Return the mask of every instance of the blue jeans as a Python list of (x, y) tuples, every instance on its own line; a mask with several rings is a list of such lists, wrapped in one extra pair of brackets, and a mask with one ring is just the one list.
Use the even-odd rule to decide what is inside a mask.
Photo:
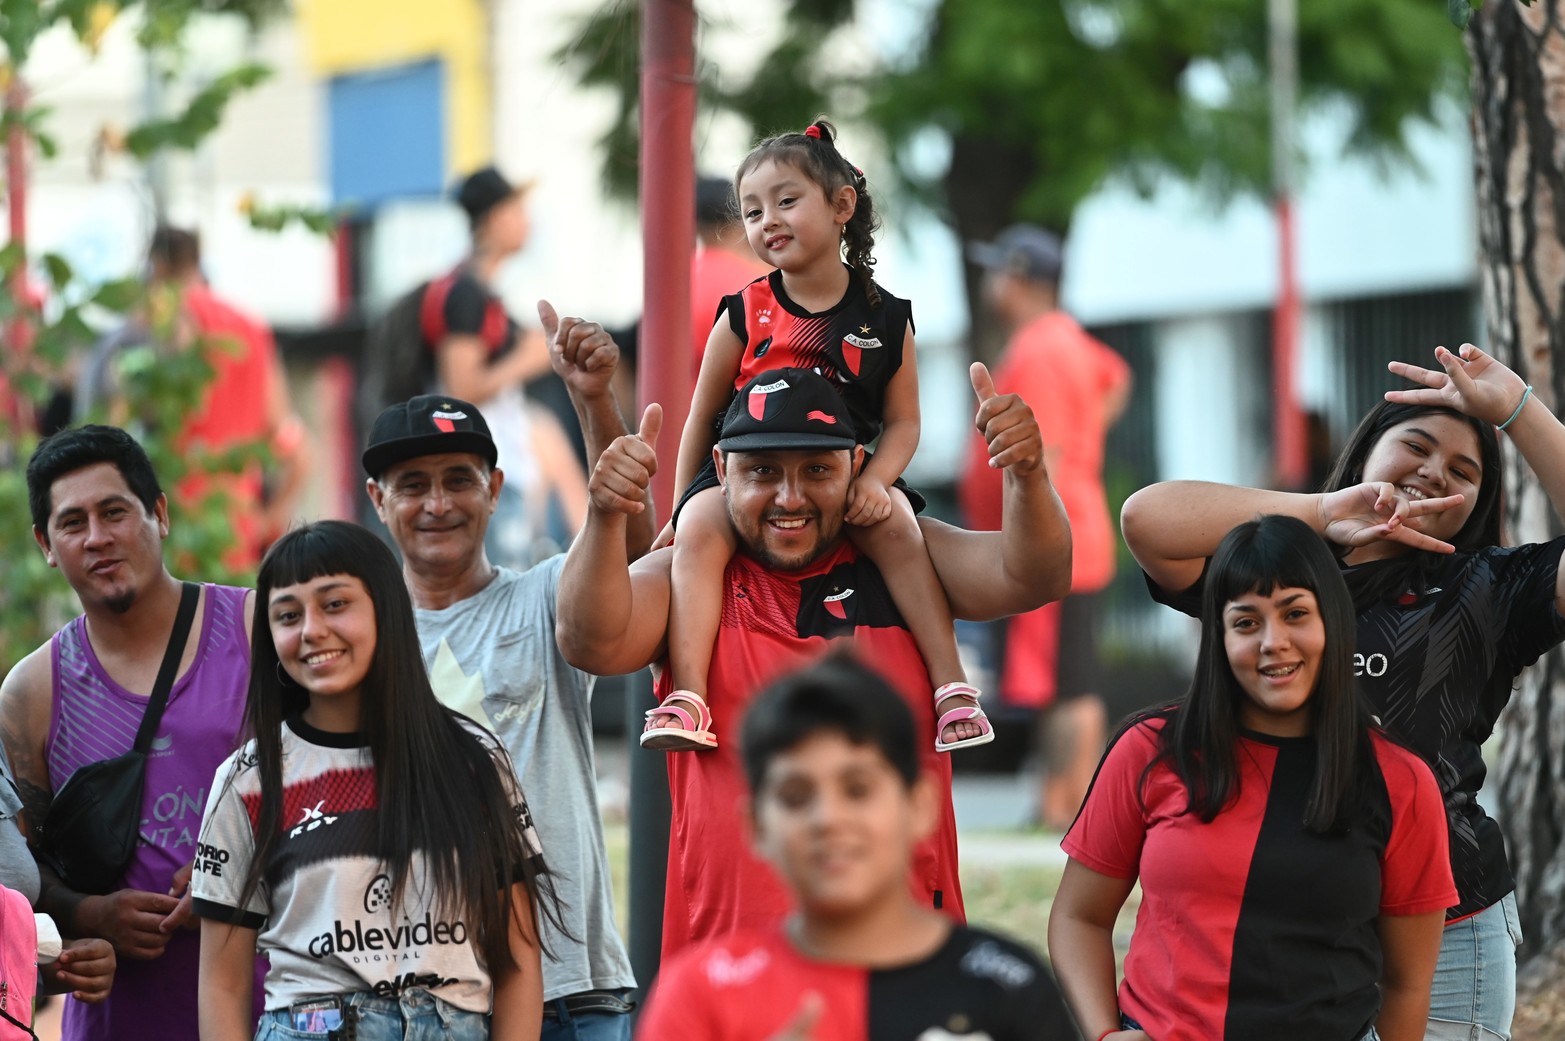
[(1509, 1041), (1516, 997), (1516, 948), (1522, 939), (1514, 892), (1479, 913), (1445, 927), (1433, 985), (1426, 1041)]
[(379, 998), (362, 992), (341, 996), (347, 1018), (352, 1019), (352, 1028), (330, 1033), (294, 1030), (292, 1024), (292, 1014), (288, 1008), (268, 1010), (261, 1017), (254, 1041), (326, 1041), (329, 1037), (352, 1038), (356, 1041), (489, 1041), (491, 1016), (458, 1009), (422, 989), (412, 989), (395, 998)]
[[(579, 1011), (572, 1013), (563, 1000), (546, 1001), (540, 1041), (631, 1041), (631, 1017), (628, 1012), (632, 1006), (626, 1003), (624, 1011)], [(605, 992), (625, 1000), (628, 991)]]

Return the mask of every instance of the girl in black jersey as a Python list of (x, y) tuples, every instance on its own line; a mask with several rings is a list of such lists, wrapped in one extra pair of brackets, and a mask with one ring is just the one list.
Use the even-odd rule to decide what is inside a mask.
[[(1373, 731), (1353, 678), (1354, 606), (1330, 550), (1303, 522), (1287, 516), (1268, 516), (1237, 526), (1217, 547), (1201, 597), (1202, 630), (1194, 678), (1184, 700), (1133, 719), (1113, 741), (1063, 846), (1070, 857), (1048, 921), (1051, 959), (1079, 1025), (1095, 1041), (1358, 1041), (1421, 1041), (1444, 912), (1454, 899), (1439, 791), (1425, 763)], [(1116, 988), (1112, 936), (1117, 915), (1139, 877), (1143, 896), (1120, 987)]]
[[(994, 733), (961, 666), (948, 601), (925, 547), (916, 515), (924, 503), (900, 479), (917, 446), (921, 422), (910, 306), (874, 283), (872, 247), (878, 222), (865, 176), (836, 150), (832, 125), (821, 119), (802, 132), (764, 140), (740, 163), (735, 189), (748, 239), (756, 255), (778, 269), (727, 299), (708, 340), (677, 460), (676, 486), (687, 489), (676, 511), (680, 537), (674, 542), (668, 654), (673, 690), (649, 715), (641, 746), (667, 751), (716, 748), (706, 694), (712, 651), (722, 616), (723, 573), (739, 544), (724, 503), (714, 454), (715, 432), (737, 391), (762, 371), (791, 367), (813, 369), (831, 380), (845, 401), (859, 444), (879, 443), (849, 487), (846, 519), (851, 540), (877, 565), (928, 667), (934, 690), (937, 751), (991, 742)], [(769, 539), (783, 546), (776, 563), (786, 568), (810, 559), (809, 551), (836, 533), (820, 531), (820, 518), (802, 502), (790, 506), (781, 499), (767, 522)], [(765, 465), (765, 460), (745, 458), (746, 465)]]
[(1394, 361), (1389, 368), (1416, 386), (1393, 391), (1362, 420), (1320, 494), (1291, 494), (1192, 482), (1170, 482), (1143, 489), (1127, 500), (1122, 520), (1126, 541), (1146, 572), (1155, 597), (1189, 612), (1208, 558), (1227, 529), (1261, 512), (1298, 516), (1334, 544), (1354, 599), (1357, 620), (1355, 670), (1372, 712), (1431, 765), (1444, 795), (1453, 873), (1461, 901), (1448, 914), (1430, 1006), (1429, 1038), (1509, 1037), (1515, 998), (1515, 945), (1520, 941), (1511, 876), (1500, 831), (1476, 799), (1486, 773), (1481, 752), (1521, 670), (1565, 638), (1565, 587), (1560, 566), (1565, 541), (1501, 547), (1501, 465), (1496, 430), (1504, 430), (1542, 485), (1557, 516), (1565, 516), (1565, 428), (1513, 371), (1473, 346), (1464, 344), (1458, 353), (1437, 347), (1434, 370)]

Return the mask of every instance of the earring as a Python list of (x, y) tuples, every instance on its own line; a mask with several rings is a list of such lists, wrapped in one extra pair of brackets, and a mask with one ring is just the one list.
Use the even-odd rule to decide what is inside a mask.
[(280, 685), (285, 688), (299, 686), (296, 682), (282, 667), (280, 661), (274, 661), (274, 665)]

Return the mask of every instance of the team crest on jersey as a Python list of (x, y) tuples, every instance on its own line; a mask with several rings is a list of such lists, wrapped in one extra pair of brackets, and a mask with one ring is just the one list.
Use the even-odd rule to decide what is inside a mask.
[(764, 357), (771, 347), (773, 342), (773, 337), (767, 337), (755, 348), (754, 357), (757, 359)]
[(449, 405), (444, 409), (431, 412), (432, 423), (441, 431), (446, 433), (455, 432), (455, 421), (468, 419), (467, 414)]
[(877, 349), (884, 345), (878, 337), (871, 335), (872, 329), (867, 325), (861, 325), (857, 334), (851, 333), (845, 336), (842, 342), (842, 349), (847, 367), (856, 378), (861, 372), (863, 351)]
[(845, 601), (854, 594), (855, 589), (849, 588), (839, 593), (824, 597), (822, 602), (827, 611), (832, 615), (840, 620), (847, 621)]
[(761, 386), (751, 387), (747, 399), (747, 407), (750, 414), (756, 421), (761, 422), (766, 420), (771, 396), (780, 390), (787, 389), (790, 385), (784, 380), (780, 379), (773, 383)]

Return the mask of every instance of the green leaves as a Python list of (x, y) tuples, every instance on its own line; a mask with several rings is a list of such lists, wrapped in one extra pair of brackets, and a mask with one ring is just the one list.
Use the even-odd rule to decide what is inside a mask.
[(151, 121), (137, 126), (126, 135), (126, 149), (143, 161), (162, 149), (193, 150), (220, 125), (225, 109), (234, 96), (263, 82), (273, 74), (269, 68), (257, 63), (247, 63), (224, 73), (194, 95), (180, 114), (171, 118)]
[[(871, 181), (901, 180), (962, 223), (1031, 219), (1064, 229), (1079, 201), (1113, 177), (1146, 188), (1168, 177), (1198, 184), (1219, 201), (1237, 192), (1268, 193), (1270, 181), (1266, 3), (1255, 0), (934, 0), (928, 33), (914, 34), (911, 50), (888, 58), (867, 47), (851, 48), (844, 27), (865, 8), (848, 0), (789, 0), (782, 33), (748, 77), (699, 63), (702, 120), (720, 112), (737, 115), (761, 134), (801, 125), (823, 111), (845, 123), (864, 118), (893, 146), (939, 131), (955, 148), (950, 171), (931, 171), (912, 162), (913, 150), (893, 149), (894, 170), (871, 170)], [(1338, 105), (1350, 119), (1350, 148), (1391, 163), (1406, 156), (1406, 130), (1413, 121), (1432, 119), (1439, 97), (1459, 97), (1466, 71), (1461, 39), (1430, 0), (1301, 0), (1298, 9), (1302, 106)], [(612, 0), (585, 22), (575, 43), (556, 56), (576, 68), (582, 84), (613, 90), (620, 101), (616, 122), (605, 138), (605, 180), (623, 192), (633, 194), (637, 113), (637, 4)], [(992, 227), (958, 229), (992, 235)]]

